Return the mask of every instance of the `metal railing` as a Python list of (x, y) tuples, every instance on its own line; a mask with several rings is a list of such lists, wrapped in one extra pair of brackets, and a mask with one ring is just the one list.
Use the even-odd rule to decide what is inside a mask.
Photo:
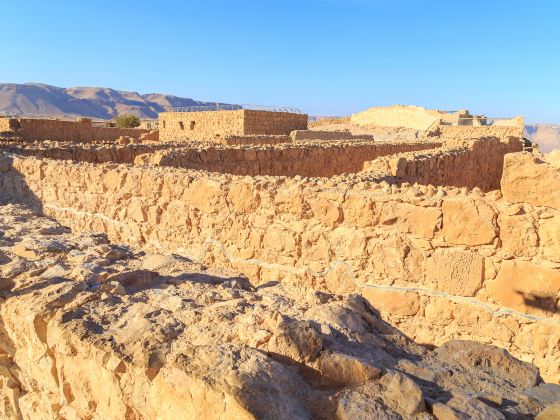
[(260, 105), (244, 104), (237, 105), (227, 104), (216, 104), (214, 105), (195, 106), (181, 107), (175, 107), (171, 108), (171, 112), (199, 112), (208, 111), (231, 110), (253, 110), (275, 112), (283, 112), (287, 113), (304, 114), (301, 110), (295, 107), (273, 106)]

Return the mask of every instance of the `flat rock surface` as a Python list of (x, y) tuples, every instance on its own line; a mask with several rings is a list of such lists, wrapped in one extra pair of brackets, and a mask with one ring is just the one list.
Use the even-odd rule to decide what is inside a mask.
[(109, 243), (104, 235), (74, 234), (53, 220), (33, 213), (27, 208), (11, 204), (0, 208), (0, 417), (37, 419), (78, 418), (130, 419), (225, 418), (353, 418), (517, 418), (532, 417), (558, 402), (558, 389), (543, 385), (537, 369), (494, 347), (456, 340), (434, 350), (418, 345), (381, 319), (376, 309), (359, 296), (322, 293), (295, 284), (272, 282), (256, 287), (235, 273), (216, 271), (177, 255), (156, 255)]

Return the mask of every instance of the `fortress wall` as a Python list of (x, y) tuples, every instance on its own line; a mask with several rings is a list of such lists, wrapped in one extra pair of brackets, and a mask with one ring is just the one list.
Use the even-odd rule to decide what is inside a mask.
[(241, 136), (245, 134), (244, 129), (244, 110), (228, 110), (214, 112), (210, 111), (192, 112), (164, 112), (159, 114), (158, 128), (161, 141), (193, 140), (215, 141), (218, 138), (233, 135)]
[[(91, 119), (84, 119), (76, 121), (67, 121), (52, 119), (12, 118), (0, 118), (0, 132), (9, 131), (25, 141), (39, 141), (50, 140), (80, 142), (103, 141), (112, 141), (117, 139), (121, 136), (127, 136), (137, 138), (150, 131), (148, 130), (129, 128), (93, 127)], [(7, 126), (8, 130), (1, 129)]]
[(352, 173), (359, 172), (362, 168), (365, 160), (406, 151), (427, 149), (439, 146), (440, 143), (411, 142), (405, 143), (375, 143), (367, 142), (359, 143), (351, 141), (346, 143), (342, 142), (333, 143), (280, 145), (275, 147), (245, 148), (213, 148), (181, 150), (157, 153), (152, 156), (148, 162), (156, 165), (180, 168), (200, 169), (237, 175), (263, 175), (286, 176), (329, 177), (344, 173)]
[(244, 110), (244, 135), (288, 135), (294, 130), (306, 130), (308, 122), (308, 114), (299, 114), (284, 112), (277, 112), (250, 110)]
[[(560, 210), (524, 203), (511, 203), (503, 199), (498, 191), (485, 194), (480, 191), (428, 186), (400, 186), (360, 181), (350, 177), (339, 177), (312, 182), (300, 179), (265, 177), (251, 178), (172, 168), (76, 163), (2, 154), (0, 158), (0, 200), (23, 199), (75, 230), (107, 233), (111, 240), (155, 251), (179, 253), (192, 259), (243, 273), (256, 284), (276, 280), (304, 283), (336, 293), (359, 292), (381, 311), (383, 317), (420, 343), (440, 344), (451, 339), (469, 339), (501, 346), (517, 357), (535, 363), (547, 380), (560, 381), (560, 315), (557, 299), (560, 288)], [(559, 184), (551, 185), (558, 195)]]
[(364, 163), (364, 171), (380, 172), (384, 170), (403, 182), (473, 188), (477, 187), (485, 191), (499, 189), (503, 171), (504, 157), (507, 153), (518, 152), (522, 150), (521, 142), (517, 139), (508, 140), (506, 144), (497, 138), (487, 138), (467, 142), (462, 141), (463, 146), (442, 148), (427, 151), (404, 153), (396, 156), (384, 157)]

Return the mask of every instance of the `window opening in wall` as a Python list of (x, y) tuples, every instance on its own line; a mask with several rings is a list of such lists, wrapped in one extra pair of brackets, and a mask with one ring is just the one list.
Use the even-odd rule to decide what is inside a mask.
[(181, 120), (179, 123), (179, 125), (181, 130), (184, 130), (184, 124)]
[(166, 124), (165, 120), (162, 121), (163, 127), (164, 128), (166, 128)]
[(190, 124), (190, 130), (194, 130), (195, 125), (195, 121), (191, 121)]

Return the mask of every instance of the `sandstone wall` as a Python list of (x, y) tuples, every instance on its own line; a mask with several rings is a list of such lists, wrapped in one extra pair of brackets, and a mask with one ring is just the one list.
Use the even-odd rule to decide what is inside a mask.
[(400, 181), (414, 183), (473, 188), (477, 187), (485, 191), (499, 189), (503, 171), (504, 157), (507, 153), (518, 152), (522, 150), (522, 143), (517, 139), (513, 139), (505, 143), (496, 138), (488, 138), (466, 142), (462, 141), (463, 147), (432, 149), (434, 150), (400, 154), (396, 156), (385, 157), (364, 163), (364, 171), (379, 172), (386, 171)]
[(288, 135), (294, 130), (306, 130), (308, 122), (308, 115), (304, 114), (299, 114), (284, 112), (277, 112), (250, 110), (244, 110), (244, 134), (249, 135)]
[(365, 160), (406, 151), (427, 149), (441, 145), (438, 143), (415, 142), (401, 143), (378, 143), (350, 141), (346, 143), (342, 142), (327, 143), (323, 142), (312, 144), (307, 142), (298, 144), (286, 144), (278, 146), (246, 148), (215, 148), (211, 147), (200, 149), (195, 148), (161, 152), (149, 157), (148, 163), (179, 168), (198, 169), (240, 175), (265, 175), (286, 176), (329, 177), (340, 174), (358, 172), (362, 169)]
[[(110, 141), (118, 139), (121, 136), (127, 136), (137, 138), (150, 131), (148, 130), (125, 128), (99, 127), (93, 127), (90, 119), (83, 119), (76, 121), (67, 121), (52, 119), (10, 118), (0, 118), (0, 132), (7, 131), (26, 141), (36, 141), (51, 140), (80, 142), (103, 141)], [(2, 129), (8, 126), (8, 130)]]
[(550, 207), (556, 209), (560, 209), (560, 171), (558, 167), (543, 160), (539, 157), (528, 153), (519, 153), (506, 156), (504, 164), (504, 174), (500, 184), (505, 198), (511, 202), (524, 202), (536, 205)]
[(523, 203), (510, 204), (496, 191), (491, 193), (425, 186), (414, 187), (372, 183), (350, 177), (338, 177), (312, 182), (297, 179), (266, 177), (247, 178), (170, 168), (94, 165), (3, 155), (0, 159), (0, 199), (23, 199), (78, 231), (106, 232), (112, 240), (180, 254), (195, 260), (240, 271), (256, 283), (274, 280), (307, 284), (336, 293), (357, 292), (368, 298), (387, 320), (419, 342), (438, 344), (456, 338), (492, 343), (507, 349), (515, 356), (536, 363), (547, 380), (560, 380), (560, 316), (557, 299), (560, 288), (560, 210)]
[(165, 112), (159, 114), (159, 122), (160, 140), (165, 141), (188, 140), (215, 141), (220, 142), (225, 136), (266, 135), (289, 135), (291, 131), (298, 129), (307, 129), (307, 115), (278, 112), (247, 110), (226, 110), (224, 111), (182, 112)]
[(292, 138), (297, 141), (308, 140), (346, 140), (353, 139), (370, 140), (374, 140), (374, 136), (365, 134), (363, 135), (354, 135), (349, 131), (330, 131), (308, 130), (294, 130), (291, 134)]
[(244, 135), (244, 110), (224, 110), (226, 111), (190, 112), (164, 112), (159, 114), (158, 125), (159, 133), (161, 141), (190, 140), (199, 140), (214, 141), (218, 138), (232, 135), (236, 136)]
[(11, 133), (13, 129), (13, 125), (14, 119), (8, 118), (0, 117), (0, 134), (6, 133), (7, 134)]
[(285, 135), (246, 135), (242, 136), (227, 136), (219, 143), (232, 146), (241, 145), (256, 145), (261, 144), (268, 145), (272, 145), (292, 142), (292, 137)]
[(39, 158), (46, 158), (60, 160), (72, 160), (77, 162), (100, 163), (134, 163), (137, 156), (141, 155), (150, 154), (162, 149), (165, 146), (157, 144), (146, 145), (142, 144), (131, 144), (123, 146), (104, 145), (96, 144), (83, 144), (79, 148), (73, 143), (67, 144), (61, 143), (42, 142), (38, 145), (24, 145), (20, 143), (0, 143), (0, 149), (12, 153), (25, 156), (33, 156)]

